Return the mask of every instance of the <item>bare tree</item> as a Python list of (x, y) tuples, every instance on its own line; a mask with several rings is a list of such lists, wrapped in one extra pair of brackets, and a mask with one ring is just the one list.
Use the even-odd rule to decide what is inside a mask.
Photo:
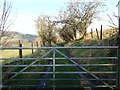
[(116, 18), (117, 22), (119, 18), (113, 11), (113, 16), (111, 17), (108, 13), (107, 15), (109, 19), (108, 21), (110, 25), (107, 25), (110, 27), (116, 29), (118, 28), (118, 24), (117, 26), (116, 22), (114, 22)]
[(11, 37), (12, 39), (14, 35), (9, 32), (12, 24), (13, 24), (14, 20), (15, 19), (10, 19), (10, 15), (12, 7), (12, 5), (10, 1), (11, 0), (4, 0), (0, 2), (1, 4), (0, 11), (1, 9), (0, 16), (0, 46), (4, 46), (8, 44), (11, 39)]
[[(111, 10), (112, 14), (110, 15), (111, 14), (107, 14), (107, 15), (109, 19), (108, 21), (109, 25), (107, 25), (111, 28), (115, 29), (117, 33), (118, 31), (118, 25), (119, 17), (115, 12)], [(115, 3), (118, 5), (116, 5), (116, 9), (120, 4), (120, 0), (119, 1)], [(117, 20), (117, 24), (116, 22)], [(111, 1), (111, 3), (112, 3), (112, 2)], [(118, 13), (119, 13), (119, 12), (118, 11)]]
[(120, 0), (119, 0), (116, 6), (117, 8), (120, 4)]
[[(97, 10), (99, 9), (97, 8), (101, 6), (101, 2), (100, 1), (90, 2), (82, 2), (76, 1), (68, 3), (67, 9), (66, 10), (62, 10), (60, 11), (58, 20), (61, 21), (65, 21), (62, 29), (61, 30), (62, 33), (60, 33), (64, 40), (68, 39), (66, 38), (69, 37), (69, 40), (66, 41), (72, 40), (75, 40), (77, 37), (77, 32), (80, 36), (80, 38), (85, 38), (83, 37), (87, 34), (86, 33), (88, 27), (97, 16), (97, 14), (101, 11)], [(67, 33), (70, 32), (70, 34)], [(68, 36), (69, 34), (70, 36)], [(70, 38), (71, 37), (71, 40)]]
[(43, 46), (47, 46), (46, 45), (50, 46), (53, 44), (51, 43), (56, 43), (56, 34), (55, 29), (56, 31), (55, 23), (51, 21), (49, 16), (45, 15), (46, 16), (40, 16), (35, 20), (37, 31), (38, 29), (38, 35), (40, 36), (41, 40)]

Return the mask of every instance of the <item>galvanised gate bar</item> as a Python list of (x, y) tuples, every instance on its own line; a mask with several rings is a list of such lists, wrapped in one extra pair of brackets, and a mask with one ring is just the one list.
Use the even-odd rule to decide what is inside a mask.
[[(4, 88), (11, 88), (10, 90), (12, 90), (12, 88), (35, 88), (37, 90), (42, 90), (42, 88), (51, 88), (51, 90), (57, 90), (57, 88), (92, 88), (90, 89), (99, 88), (108, 88), (112, 90), (117, 89), (119, 89), (119, 62), (119, 55), (118, 46), (89, 46), (69, 47), (61, 47), (55, 46), (57, 47), (4, 47), (0, 48), (2, 50), (19, 50), (34, 49), (38, 50), (43, 53), (38, 57), (34, 57), (28, 58), (29, 57), (19, 58), (0, 58), (0, 60), (8, 61), (6, 60), (13, 61), (10, 63), (1, 65), (3, 69), (4, 70), (0, 73), (2, 76), (2, 82), (1, 86), (4, 90)], [(106, 48), (108, 50), (114, 49), (115, 53), (115, 55), (109, 56), (100, 55), (96, 56), (92, 55), (92, 52), (94, 52), (94, 50), (98, 50), (98, 54), (100, 50), (104, 50), (103, 51), (103, 53), (107, 53), (105, 52)], [(83, 56), (81, 55), (83, 50), (89, 50), (91, 54)], [(13, 70), (13, 69), (10, 71), (3, 68), (17, 68), (17, 70)], [(74, 54), (77, 49), (81, 53)], [(15, 64), (20, 61), (23, 61), (18, 64)], [(34, 71), (33, 68), (37, 68), (38, 69)], [(23, 84), (21, 83), (22, 81), (27, 83)], [(35, 80), (35, 85), (30, 82), (34, 82)], [(34, 75), (36, 75), (37, 78), (34, 78)], [(25, 75), (27, 76), (25, 78), (24, 74)], [(16, 82), (20, 82), (19, 84)], [(29, 70), (27, 69), (32, 68)], [(30, 77), (30, 78), (27, 77), (31, 76)], [(28, 62), (30, 63), (25, 63)]]

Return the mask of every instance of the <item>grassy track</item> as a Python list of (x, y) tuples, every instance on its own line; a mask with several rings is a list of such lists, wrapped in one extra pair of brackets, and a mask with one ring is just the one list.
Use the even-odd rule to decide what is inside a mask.
[[(81, 84), (80, 80), (56, 80), (55, 82), (51, 81), (46, 81), (46, 85), (53, 85), (54, 82), (56, 86), (59, 85), (57, 86), (61, 85), (66, 86), (67, 85), (71, 85), (69, 86), (74, 85), (79, 85), (81, 88)], [(67, 78), (72, 79), (79, 79), (79, 75), (77, 74), (55, 74), (55, 78), (58, 79), (69, 79)], [(57, 72), (72, 72), (76, 71), (74, 67), (66, 66), (59, 66), (57, 67), (56, 65), (55, 70)], [(61, 59), (63, 60), (59, 59), (56, 59), (55, 63), (58, 64), (73, 64), (67, 59), (63, 59), (65, 60)], [(60, 90), (62, 88), (62, 89), (63, 90), (68, 90), (71, 88), (67, 87), (69, 88), (63, 88), (64, 87), (59, 88), (61, 87), (56, 87), (56, 90)], [(63, 56), (62, 56), (58, 53), (55, 54), (56, 58), (63, 58)], [(65, 53), (63, 49), (59, 49), (59, 51), (63, 53), (64, 55)], [(49, 78), (53, 78), (53, 76), (51, 75), (49, 75)], [(46, 88), (45, 90), (47, 90)]]

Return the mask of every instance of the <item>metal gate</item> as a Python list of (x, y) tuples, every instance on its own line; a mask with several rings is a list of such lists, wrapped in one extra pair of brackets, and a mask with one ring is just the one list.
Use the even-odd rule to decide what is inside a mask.
[[(26, 61), (25, 63), (22, 63), (22, 62), (18, 64), (14, 63), (6, 64), (2, 65), (3, 71), (1, 72), (0, 73), (3, 77), (3, 81), (1, 85), (2, 88), (31, 88), (31, 87), (35, 88), (39, 90), (41, 88), (52, 88), (53, 90), (57, 90), (57, 88), (101, 88), (118, 89), (119, 83), (119, 72), (118, 67), (119, 63), (118, 46), (81, 46), (77, 47), (37, 47), (39, 48), (33, 47), (4, 47), (0, 49), (2, 50), (6, 50), (33, 49), (39, 50), (40, 52), (44, 52), (44, 54), (37, 58), (34, 57), (30, 58), (0, 58), (0, 60), (11, 60), (15, 62), (19, 62), (20, 60), (25, 61)], [(38, 84), (30, 84), (28, 85), (27, 83), (23, 85), (19, 84), (17, 84), (17, 82), (26, 81), (31, 82), (36, 81), (36, 79)], [(105, 50), (112, 50), (110, 49), (114, 49), (115, 53), (114, 55), (107, 55)], [(19, 75), (27, 75), (27, 77), (29, 77), (29, 75), (39, 75), (39, 77), (38, 78), (27, 78)], [(32, 69), (31, 69), (27, 71), (27, 69), (34, 67), (38, 69), (42, 69), (43, 67), (43, 70), (39, 71), (32, 71)], [(19, 68), (10, 71), (4, 70), (4, 68)], [(104, 51), (102, 52), (104, 53), (99, 54), (100, 50)], [(94, 53), (99, 53), (97, 54), (99, 55), (94, 56)], [(85, 50), (86, 54), (82, 54)], [(26, 63), (28, 61), (30, 61), (30, 62), (26, 64)], [(44, 59), (44, 62), (40, 62), (43, 61)], [(12, 82), (12, 83), (9, 82), (13, 81)]]

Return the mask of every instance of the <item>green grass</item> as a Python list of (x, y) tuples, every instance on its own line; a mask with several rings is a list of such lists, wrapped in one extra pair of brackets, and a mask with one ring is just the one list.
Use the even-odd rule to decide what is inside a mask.
[[(2, 50), (4, 51), (0, 51), (0, 54), (1, 52), (2, 56), (0, 56), (0, 58), (12, 58), (20, 56), (19, 55), (19, 50)], [(22, 50), (23, 56), (23, 57), (27, 55), (29, 55), (33, 52), (30, 50)]]
[[(115, 57), (117, 52), (115, 49), (73, 49), (75, 50), (71, 49), (70, 51), (73, 56), (76, 57)], [(103, 45), (103, 46), (105, 45), (116, 46), (117, 40), (117, 35), (112, 35), (114, 36), (101, 40), (84, 40), (76, 41), (71, 43), (72, 46), (99, 46)], [(93, 60), (87, 59), (89, 60), (81, 59), (83, 60), (78, 60), (77, 63), (82, 64), (116, 64), (116, 60), (104, 59), (97, 59)], [(110, 71), (115, 71), (116, 73), (116, 66), (93, 66), (87, 67), (87, 66), (83, 68), (87, 69), (89, 71), (105, 71), (103, 72)], [(116, 76), (116, 74), (106, 74), (103, 73), (99, 74), (95, 74), (97, 77), (102, 78), (115, 78)], [(111, 85), (112, 84), (116, 85), (115, 84), (115, 81), (104, 81)], [(102, 82), (96, 81), (98, 82), (94, 82), (95, 84), (99, 84)], [(109, 41), (109, 44), (105, 44), (108, 43), (105, 41)]]
[[(39, 80), (35, 81), (16, 81), (13, 80), (9, 81), (5, 84), (12, 85), (38, 85), (39, 81), (40, 82)], [(20, 74), (18, 75), (14, 78), (19, 79), (32, 79), (30, 78), (38, 79), (42, 77), (42, 74), (25, 75), (24, 75)], [(60, 84), (65, 85), (71, 84), (71, 85), (75, 84), (80, 85), (80, 81), (79, 80), (75, 81), (67, 81), (63, 80), (65, 81), (58, 80), (60, 81), (56, 81), (54, 82), (58, 85), (62, 85)], [(24, 71), (30, 72), (34, 71), (32, 72), (37, 72), (46, 71), (46, 68), (48, 67), (30, 67)], [(22, 67), (13, 67), (9, 68), (3, 68), (3, 72), (18, 72), (24, 68)], [(62, 71), (64, 72), (73, 70), (71, 71), (75, 71), (76, 70), (72, 67), (56, 67), (56, 71)], [(60, 75), (56, 75), (56, 78), (78, 78), (78, 75), (70, 74), (71, 75), (67, 74), (69, 75), (65, 74), (66, 75), (61, 74)], [(21, 61), (14, 61), (16, 62), (5, 63), (8, 64), (13, 64), (11, 65), (17, 64), (29, 64), (33, 61), (24, 61), (21, 63)], [(56, 60), (57, 65), (58, 63), (60, 64), (64, 63), (64, 64), (66, 63), (67, 64), (71, 62), (68, 60)], [(44, 60), (43, 60), (36, 62), (36, 64), (47, 64), (48, 62)], [(4, 75), (3, 77), (3, 81), (10, 78), (11, 77), (13, 76), (11, 75)], [(47, 84), (52, 85), (53, 85), (53, 81), (48, 81)], [(37, 58), (41, 52), (38, 51), (35, 55), (36, 55)], [(56, 56), (57, 57), (62, 57), (61, 55), (57, 53)], [(47, 55), (47, 57), (51, 57), (51, 53), (50, 55)], [(52, 79), (52, 75), (48, 75), (51, 77)], [(11, 90), (13, 89), (8, 89)]]
[[(54, 82), (55, 84), (56, 85), (78, 85), (82, 88), (80, 80), (69, 80), (71, 81), (65, 80), (56, 80), (55, 82), (51, 81), (47, 81), (46, 84), (47, 85), (53, 85)], [(70, 78), (75, 79), (79, 79), (79, 75), (77, 74), (56, 74), (55, 77), (57, 79), (61, 79), (59, 78), (63, 79)], [(58, 72), (72, 72), (76, 71), (74, 67), (66, 66), (63, 66), (59, 67), (55, 67), (55, 71)], [(68, 59), (64, 59), (64, 60), (59, 59), (54, 62), (57, 64), (72, 64)], [(57, 58), (60, 57), (58, 58), (63, 57), (63, 56), (58, 53), (56, 53), (56, 58)], [(58, 50), (64, 54), (66, 54), (63, 49), (60, 49)], [(62, 88), (62, 90), (69, 90), (70, 88), (69, 89), (65, 88), (67, 89)], [(49, 75), (49, 78), (52, 78), (52, 75)], [(59, 90), (58, 86), (57, 88), (56, 86), (56, 90)]]
[[(11, 80), (7, 82), (6, 85), (11, 85), (9, 86), (14, 85), (37, 85), (40, 81), (39, 80), (29, 81), (25, 80), (27, 81), (19, 81), (21, 80), (17, 81)], [(13, 79), (33, 79), (31, 78), (36, 79), (38, 79), (43, 75), (39, 74), (26, 74), (28, 75), (24, 74), (20, 74), (18, 75)], [(30, 67), (23, 72), (38, 72), (45, 71), (46, 68), (44, 67)], [(21, 71), (24, 67), (11, 67), (7, 68), (3, 68), (3, 72), (17, 72)], [(28, 65), (34, 61), (32, 60), (28, 61), (21, 61), (23, 62), (19, 61), (12, 62), (8, 63), (13, 65), (16, 64), (20, 65), (18, 64), (28, 64)], [(10, 80), (8, 79), (14, 75), (5, 75), (1, 78), (3, 78), (3, 83), (5, 79), (6, 81), (7, 79)], [(46, 64), (45, 63), (47, 64), (47, 61), (43, 60), (39, 60), (41, 61), (38, 61), (34, 64), (44, 64), (42, 63)], [(42, 52), (37, 51), (37, 53), (34, 54), (36, 55), (37, 54), (38, 57), (41, 53)], [(26, 88), (26, 90), (30, 89), (28, 88)], [(10, 89), (8, 90), (12, 90), (14, 89)]]
[[(19, 50), (4, 50), (0, 51), (0, 58), (15, 58), (19, 57)], [(32, 51), (30, 50), (22, 50), (22, 56), (25, 57), (31, 55)], [(1, 60), (1, 63), (4, 64), (9, 63), (14, 61), (8, 60)]]

